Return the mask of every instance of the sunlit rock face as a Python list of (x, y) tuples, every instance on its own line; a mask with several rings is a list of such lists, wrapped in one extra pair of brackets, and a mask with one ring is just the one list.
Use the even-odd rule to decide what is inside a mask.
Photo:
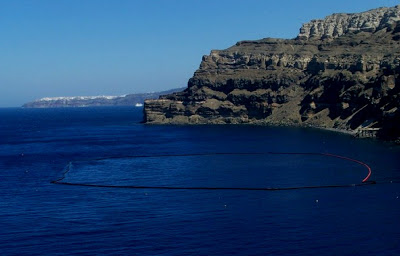
[(297, 38), (288, 40), (267, 38), (255, 41), (242, 41), (225, 50), (212, 50), (210, 55), (204, 56), (199, 68), (188, 82), (188, 87), (182, 92), (162, 96), (157, 100), (150, 100), (145, 102), (144, 114), (145, 122), (157, 124), (238, 124), (246, 123), (259, 124), (313, 126), (357, 131), (361, 129), (378, 128), (377, 137), (395, 139), (399, 137), (400, 129), (399, 93), (400, 89), (400, 7), (396, 6), (391, 8), (381, 8), (357, 14), (334, 14), (322, 20), (315, 20), (303, 25)]

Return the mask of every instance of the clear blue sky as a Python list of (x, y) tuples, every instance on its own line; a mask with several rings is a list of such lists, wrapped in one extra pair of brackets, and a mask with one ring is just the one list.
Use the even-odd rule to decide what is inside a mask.
[(271, 37), (292, 38), (296, 36), (302, 23), (337, 12), (358, 12), (383, 6), (393, 6), (400, 3), (398, 0), (249, 0), (30, 0), (0, 0), (0, 107), (20, 106), (25, 102), (43, 97), (93, 95), (115, 95), (162, 90), (186, 86), (188, 80), (199, 66), (202, 56), (208, 54), (213, 49), (224, 49), (241, 40), (256, 39)]

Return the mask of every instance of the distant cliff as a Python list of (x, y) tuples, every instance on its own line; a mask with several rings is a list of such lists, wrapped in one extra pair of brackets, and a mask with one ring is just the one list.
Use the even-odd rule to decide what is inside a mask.
[(44, 108), (67, 107), (82, 107), (105, 106), (126, 106), (138, 104), (142, 104), (146, 99), (157, 99), (161, 95), (182, 91), (185, 88), (179, 88), (166, 91), (158, 92), (147, 93), (131, 94), (119, 96), (86, 96), (64, 97), (49, 97), (43, 98), (24, 104), (23, 107), (28, 108)]
[(210, 55), (204, 56), (199, 68), (188, 82), (188, 88), (182, 92), (162, 96), (157, 100), (145, 100), (144, 117), (145, 122), (156, 124), (254, 124), (307, 126), (339, 129), (357, 133), (361, 136), (376, 136), (389, 139), (399, 139), (400, 133), (400, 6), (390, 8), (381, 8), (357, 14), (334, 14), (322, 20), (315, 20), (303, 25), (297, 38), (288, 40), (267, 38), (255, 41), (242, 41), (225, 50), (213, 50)]

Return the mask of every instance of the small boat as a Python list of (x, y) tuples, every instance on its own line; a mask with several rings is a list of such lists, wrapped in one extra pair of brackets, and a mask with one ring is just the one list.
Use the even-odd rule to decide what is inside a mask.
[(136, 102), (135, 107), (143, 107), (143, 104), (141, 103), (137, 103)]

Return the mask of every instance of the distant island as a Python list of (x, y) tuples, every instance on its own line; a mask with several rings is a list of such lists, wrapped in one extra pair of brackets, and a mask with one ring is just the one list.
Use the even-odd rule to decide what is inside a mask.
[(188, 82), (188, 87), (184, 91), (162, 96), (158, 100), (145, 100), (144, 111), (144, 122), (151, 124), (250, 124), (316, 127), (350, 132), (360, 137), (377, 137), (383, 139), (400, 141), (400, 5), (389, 8), (380, 8), (360, 13), (340, 14), (333, 14), (323, 19), (317, 19), (303, 25), (298, 36), (293, 39), (279, 39), (269, 38), (252, 41), (242, 41), (225, 50), (212, 50), (210, 55), (204, 56), (199, 68)]
[(144, 93), (130, 94), (118, 96), (85, 96), (63, 97), (47, 97), (39, 99), (29, 103), (25, 103), (22, 107), (27, 108), (50, 108), (73, 107), (83, 107), (106, 106), (141, 106), (146, 99), (157, 99), (160, 95), (169, 94), (181, 91), (186, 88), (178, 88), (165, 91), (157, 92)]

